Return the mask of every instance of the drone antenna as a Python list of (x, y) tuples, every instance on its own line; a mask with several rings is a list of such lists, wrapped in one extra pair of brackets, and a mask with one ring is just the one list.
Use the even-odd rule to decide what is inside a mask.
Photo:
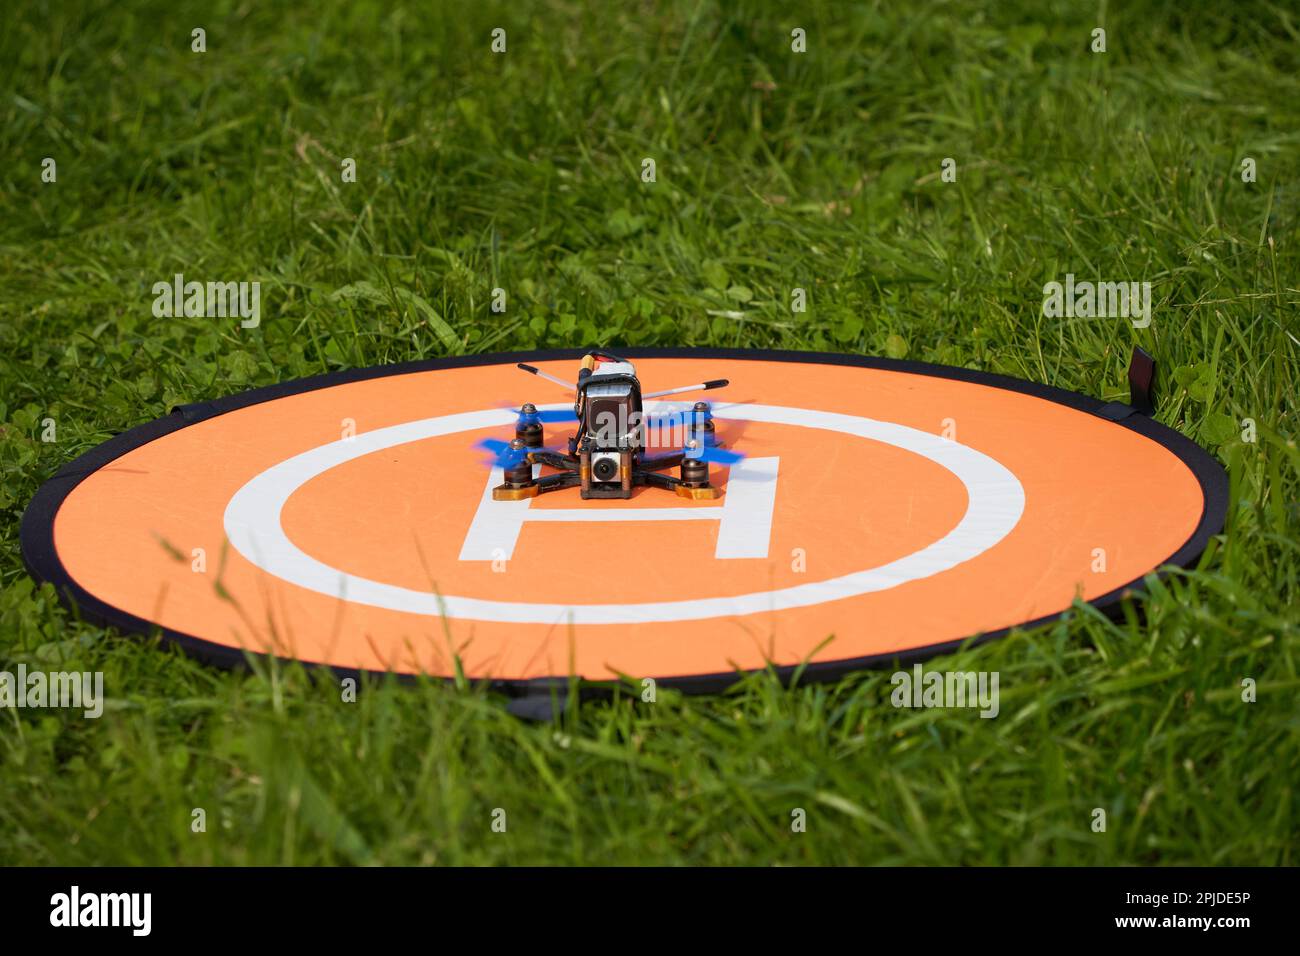
[(570, 390), (576, 389), (575, 385), (537, 368), (523, 363), (518, 363), (518, 368), (537, 376), (543, 378)]
[(706, 381), (702, 383), (684, 386), (643, 394), (642, 398), (647, 399), (682, 393), (720, 388), (729, 384), (729, 380), (724, 379)]

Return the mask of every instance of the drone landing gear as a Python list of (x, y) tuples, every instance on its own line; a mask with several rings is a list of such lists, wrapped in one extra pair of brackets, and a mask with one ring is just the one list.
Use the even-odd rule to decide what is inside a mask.
[(683, 457), (679, 471), (680, 478), (674, 489), (675, 493), (681, 497), (695, 499), (715, 499), (721, 495), (721, 490), (710, 485), (709, 465), (707, 461)]

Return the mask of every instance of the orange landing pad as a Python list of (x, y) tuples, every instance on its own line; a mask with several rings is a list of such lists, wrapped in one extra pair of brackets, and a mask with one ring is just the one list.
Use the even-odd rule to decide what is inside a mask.
[[(118, 436), (67, 466), (42, 487), (24, 515), (22, 546), (29, 568), (92, 618), (128, 631), (159, 632), (205, 660), (233, 664), (248, 650), (352, 670), (453, 675), (457, 656), (465, 675), (506, 685), (573, 674), (592, 680), (648, 676), (690, 689), (718, 690), (740, 671), (807, 664), (807, 679), (831, 678), (854, 669), (919, 658), (1057, 616), (1079, 600), (1110, 609), (1149, 572), (1194, 561), (1223, 523), (1228, 489), (1223, 469), (1193, 442), (1137, 412), (1058, 389), (967, 370), (844, 355), (732, 350), (626, 350), (645, 391), (725, 377), (729, 388), (646, 409), (671, 410), (708, 397), (719, 431), (746, 459), (714, 473), (722, 498), (696, 501), (644, 487), (630, 500), (581, 500), (576, 487), (517, 502), (493, 501), (494, 477), (474, 442), (514, 436), (512, 406), (571, 407), (572, 393), (514, 368), (522, 360), (565, 380), (575, 380), (581, 351), (467, 357), (348, 372), (279, 385), (192, 406)], [(561, 445), (575, 425), (547, 424), (546, 445)]]

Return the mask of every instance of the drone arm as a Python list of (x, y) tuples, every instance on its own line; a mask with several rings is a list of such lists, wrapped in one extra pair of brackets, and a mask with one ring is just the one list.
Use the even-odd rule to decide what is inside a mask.
[(536, 482), (539, 494), (550, 491), (559, 490), (570, 487), (574, 487), (580, 484), (580, 478), (577, 472), (571, 471), (566, 471), (560, 473), (537, 477)]
[(643, 457), (640, 463), (640, 470), (647, 472), (655, 472), (680, 466), (685, 453), (681, 450), (667, 454)]
[(534, 450), (529, 452), (529, 460), (534, 463), (547, 465), (560, 470), (569, 470), (577, 467), (579, 459), (556, 452), (545, 450)]

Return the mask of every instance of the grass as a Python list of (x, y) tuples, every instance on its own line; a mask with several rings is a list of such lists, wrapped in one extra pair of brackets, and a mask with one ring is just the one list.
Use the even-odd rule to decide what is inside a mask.
[[(1299, 845), (1300, 455), (1296, 448), (1300, 19), (1283, 4), (952, 2), (783, 5), (757, 2), (577, 3), (244, 2), (20, 3), (0, 33), (0, 666), (103, 671), (111, 701), (98, 722), (62, 711), (0, 710), (0, 864), (519, 863), (1295, 864)], [(481, 687), (367, 685), (354, 705), (294, 666), (228, 674), (80, 621), (28, 578), (19, 558), (18, 518), (37, 485), (74, 456), (172, 406), (315, 373), (429, 356), (598, 342), (834, 349), (966, 365), (1120, 400), (1132, 344), (1156, 353), (1164, 370), (1158, 417), (1216, 452), (1233, 477), (1229, 527), (1197, 569), (1154, 586), (1144, 611), (1114, 624), (1082, 606), (1064, 622), (943, 659), (936, 666), (1001, 672), (1001, 717), (890, 708), (888, 672), (789, 690), (758, 674), (721, 697), (575, 703), (553, 726), (518, 721)], [(176, 274), (262, 282), (262, 326), (151, 315), (152, 284)], [(1041, 287), (1063, 276), (1152, 282), (1153, 325), (1044, 318)], [(507, 30), (507, 53), (489, 52), (492, 28)], [(494, 287), (509, 291), (506, 314), (489, 311)], [(43, 157), (57, 160), (57, 183), (40, 182)], [(793, 28), (807, 30), (807, 54), (790, 51)], [(807, 290), (808, 312), (791, 313), (792, 289)], [(1106, 53), (1089, 50), (1095, 27), (1107, 29)], [(206, 53), (190, 52), (193, 28), (206, 29)], [(340, 181), (345, 157), (357, 160), (357, 182)], [(807, 811), (807, 832), (791, 832), (793, 809)], [(957, 160), (957, 182), (939, 176), (945, 156)], [(1257, 681), (1257, 701), (1242, 702), (1242, 678)], [(1242, 158), (1256, 160), (1256, 182), (1241, 181)], [(192, 833), (193, 809), (206, 810), (207, 832)], [(494, 809), (507, 812), (507, 833), (491, 831)], [(656, 160), (656, 182), (642, 182), (643, 159)]]

